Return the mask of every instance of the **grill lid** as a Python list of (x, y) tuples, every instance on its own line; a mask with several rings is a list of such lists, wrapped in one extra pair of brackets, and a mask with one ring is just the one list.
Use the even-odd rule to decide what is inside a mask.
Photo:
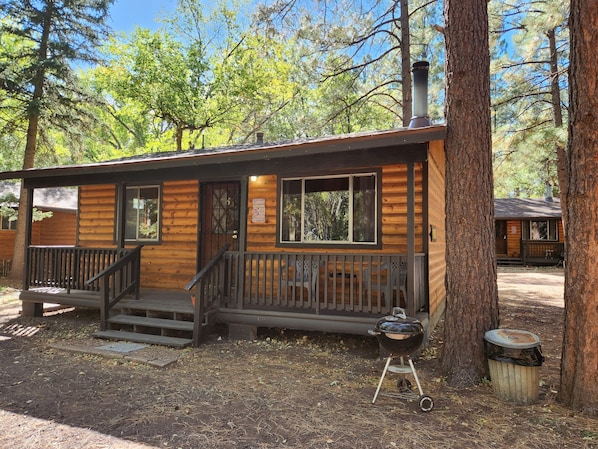
[(403, 334), (408, 335), (415, 334), (419, 334), (424, 332), (423, 326), (419, 320), (406, 317), (405, 310), (399, 307), (393, 308), (393, 314), (384, 317), (379, 320), (376, 325), (376, 331), (391, 334)]

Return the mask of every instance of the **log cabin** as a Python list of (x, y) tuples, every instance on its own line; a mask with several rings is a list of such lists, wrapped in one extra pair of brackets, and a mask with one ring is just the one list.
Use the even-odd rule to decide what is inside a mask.
[(0, 179), (22, 178), (30, 198), (41, 188), (76, 186), (79, 192), (75, 244), (59, 246), (36, 245), (32, 225), (27, 229), (22, 299), (24, 314), (40, 315), (46, 302), (100, 309), (99, 337), (181, 346), (201, 343), (215, 323), (225, 324), (233, 337), (252, 338), (259, 327), (287, 328), (366, 335), (380, 317), (390, 314), (395, 306), (403, 307), (408, 315), (419, 318), (429, 332), (445, 310), (445, 125), (432, 125), (419, 128), (371, 132), (266, 144), (260, 136), (255, 144), (154, 154), (98, 163), (0, 173)]
[[(76, 241), (77, 211), (77, 189), (51, 188), (49, 189), (38, 189), (35, 193), (33, 200), (33, 207), (42, 212), (51, 212), (52, 216), (33, 222), (31, 230), (31, 245), (74, 245)], [(11, 221), (6, 217), (1, 217), (0, 228), (0, 276), (5, 276), (9, 274), (12, 263), (16, 230), (16, 221)], [(19, 183), (0, 182), (0, 198), (5, 198), (9, 193), (18, 198), (20, 191)], [(6, 204), (13, 208), (17, 208), (18, 204)]]
[(544, 198), (505, 198), (495, 199), (495, 223), (497, 264), (502, 265), (564, 265), (564, 233), (560, 200), (548, 195)]

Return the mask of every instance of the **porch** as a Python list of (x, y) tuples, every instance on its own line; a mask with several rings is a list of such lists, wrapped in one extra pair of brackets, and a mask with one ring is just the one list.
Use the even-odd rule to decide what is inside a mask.
[[(177, 343), (198, 345), (215, 323), (250, 327), (273, 327), (366, 335), (381, 316), (391, 313), (393, 307), (404, 306), (409, 316), (416, 316), (425, 321), (427, 315), (426, 258), (422, 253), (410, 257), (405, 254), (386, 255), (370, 253), (351, 254), (341, 253), (230, 252), (224, 248), (186, 285), (175, 291), (141, 289), (140, 275), (141, 247), (130, 249), (80, 248), (75, 247), (30, 247), (28, 251), (28, 270), (21, 300), (38, 307), (45, 302), (100, 308), (100, 328), (106, 338), (117, 338), (116, 331), (127, 332), (122, 339), (135, 339), (136, 333), (187, 340)], [(136, 337), (148, 342), (156, 340), (152, 337)], [(198, 299), (193, 306), (191, 301), (192, 293)]]
[(564, 257), (564, 242), (558, 242), (531, 240), (521, 240), (520, 245), (520, 254), (513, 256), (509, 256), (505, 254), (497, 253), (497, 263), (500, 265), (547, 265), (563, 266), (565, 262)]

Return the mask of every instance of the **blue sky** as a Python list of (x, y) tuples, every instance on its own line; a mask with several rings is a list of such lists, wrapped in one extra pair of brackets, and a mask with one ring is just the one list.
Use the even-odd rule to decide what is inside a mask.
[(117, 32), (121, 31), (129, 33), (134, 30), (135, 26), (138, 26), (151, 29), (160, 25), (156, 20), (165, 13), (170, 13), (175, 9), (177, 0), (116, 0), (110, 10), (111, 19), (107, 23)]

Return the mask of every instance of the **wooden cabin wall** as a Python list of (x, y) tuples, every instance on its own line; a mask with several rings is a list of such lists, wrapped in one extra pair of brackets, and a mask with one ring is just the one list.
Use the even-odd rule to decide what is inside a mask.
[(2, 229), (0, 232), (0, 263), (5, 260), (12, 260), (13, 256), (14, 244), (16, 230), (8, 230)]
[[(31, 237), (31, 241), (32, 245), (74, 245), (76, 241), (76, 212), (54, 211), (52, 216), (43, 220), (34, 222), (32, 226)], [(0, 230), (0, 262), (4, 260), (12, 260), (14, 248), (15, 230)]]
[[(429, 143), (428, 170), (428, 218), (429, 226), (433, 226), (436, 232), (436, 242), (427, 235), (429, 240), (428, 251), (429, 301), (431, 326), (433, 329), (444, 311), (446, 292), (445, 284), (446, 266), (446, 235), (445, 216), (446, 206), (445, 197), (445, 157), (443, 141), (434, 141)], [(427, 234), (431, 231), (427, 229)]]
[(34, 235), (37, 234), (38, 243), (32, 243), (35, 245), (66, 245), (70, 246), (75, 245), (77, 233), (77, 215), (75, 211), (53, 211), (52, 217), (46, 218), (44, 220), (33, 223), (33, 229)]
[(522, 237), (521, 220), (507, 220), (507, 256), (516, 258), (521, 256), (521, 235)]
[[(150, 288), (181, 289), (191, 280), (196, 273), (197, 262), (198, 214), (198, 181), (163, 182), (162, 187), (161, 243), (147, 243), (142, 250), (142, 287)], [(116, 246), (114, 239), (115, 217), (115, 186), (111, 185), (81, 186), (80, 195), (79, 234), (79, 245), (85, 247), (112, 248)]]
[[(276, 175), (259, 176), (257, 180), (249, 182), (247, 221), (247, 251), (283, 251), (296, 252), (297, 248), (276, 247), (277, 189), (278, 179)], [(382, 208), (381, 212), (382, 222), (382, 253), (407, 253), (407, 165), (390, 165), (382, 168)], [(421, 163), (415, 166), (415, 230), (416, 237), (415, 252), (423, 252), (423, 168)], [(264, 223), (253, 223), (251, 214), (254, 199), (264, 199), (266, 206), (266, 219)], [(337, 252), (357, 253), (361, 252), (372, 253), (371, 249), (360, 250), (355, 248), (343, 250)], [(305, 248), (305, 252), (321, 252), (321, 248), (310, 250)]]
[(142, 287), (174, 289), (182, 290), (197, 272), (198, 226), (198, 198), (199, 186), (198, 181), (188, 181), (166, 182), (162, 185), (162, 203), (161, 244), (147, 244), (142, 251)]
[[(276, 241), (277, 195), (277, 175), (263, 175), (258, 177), (255, 181), (249, 181), (248, 192), (248, 205), (249, 209), (247, 215), (247, 242), (246, 246), (248, 251), (269, 251), (282, 250), (275, 247)], [(265, 209), (266, 213), (265, 222), (261, 223), (253, 223), (252, 216), (253, 202), (255, 198), (260, 199), (265, 199)]]
[(117, 247), (114, 240), (115, 222), (115, 211), (116, 189), (115, 185), (80, 186), (79, 195), (78, 236), (78, 245), (83, 247), (100, 248), (112, 248)]

